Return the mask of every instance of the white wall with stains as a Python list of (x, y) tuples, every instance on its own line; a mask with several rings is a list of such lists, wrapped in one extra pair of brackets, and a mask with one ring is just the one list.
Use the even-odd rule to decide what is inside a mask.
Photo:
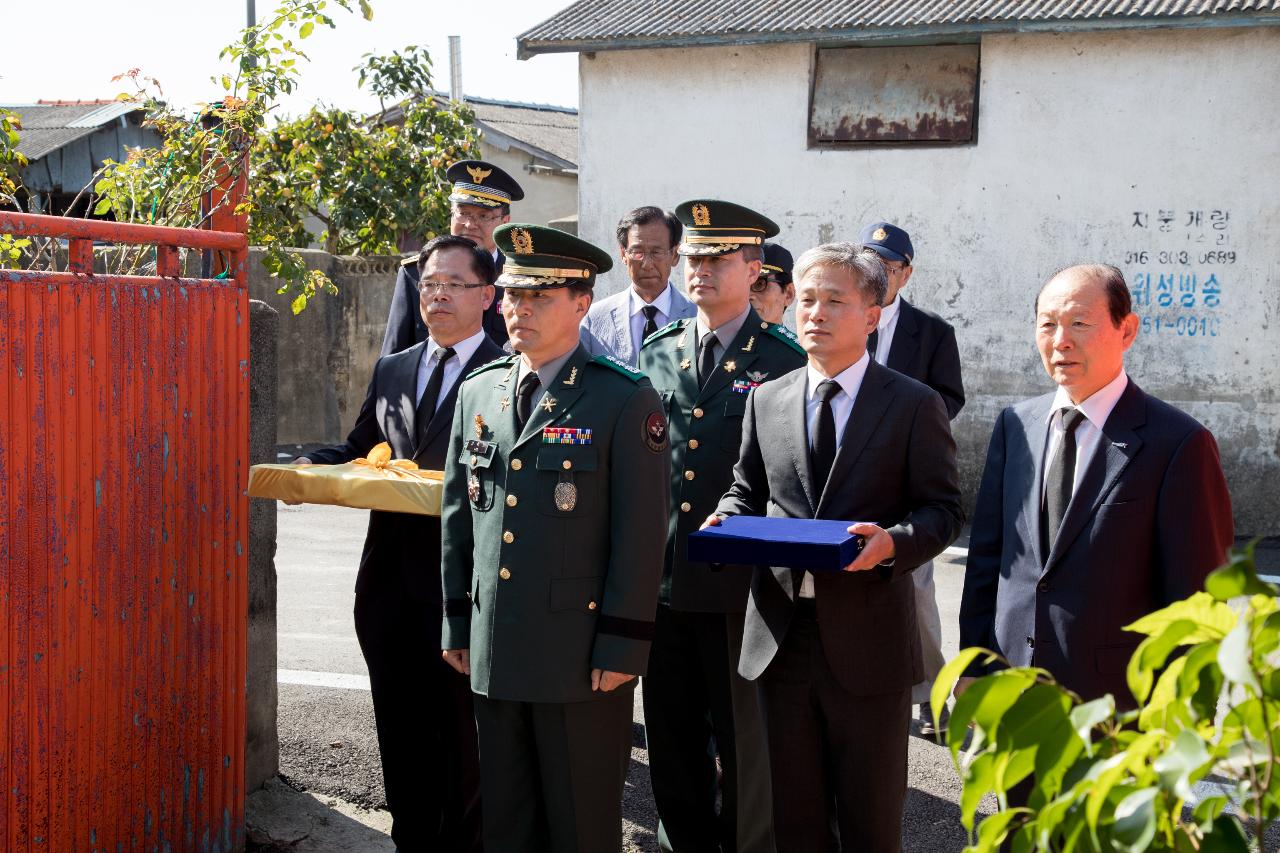
[[(1280, 28), (1204, 29), (984, 36), (976, 144), (961, 146), (809, 150), (806, 135), (812, 47), (807, 44), (598, 52), (581, 57), (580, 234), (611, 250), (615, 221), (640, 203), (667, 206), (698, 195), (734, 200), (764, 211), (783, 226), (779, 241), (795, 254), (822, 241), (855, 238), (861, 223), (883, 217), (909, 229), (917, 251), (916, 270), (905, 297), (944, 316), (957, 327), (969, 401), (955, 424), (967, 490), (974, 489), (995, 415), (1007, 403), (1051, 389), (1033, 348), (1033, 295), (1053, 270), (1074, 262), (1101, 261), (1121, 266), (1138, 300), (1144, 326), (1127, 364), (1136, 383), (1203, 420), (1219, 437), (1240, 533), (1280, 535), (1280, 331), (1275, 328), (1280, 301)], [(616, 270), (597, 285), (599, 296), (622, 288), (626, 277)]]

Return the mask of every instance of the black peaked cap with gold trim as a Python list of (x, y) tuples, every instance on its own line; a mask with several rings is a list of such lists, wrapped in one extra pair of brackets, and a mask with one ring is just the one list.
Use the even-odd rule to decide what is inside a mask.
[(744, 206), (729, 202), (711, 199), (697, 199), (680, 203), (674, 212), (685, 228), (685, 234), (679, 249), (679, 254), (700, 256), (729, 254), (745, 245), (761, 245), (766, 238), (776, 236), (780, 229), (772, 220)]
[(762, 266), (762, 274), (767, 274), (777, 281), (779, 285), (784, 286), (793, 282), (793, 273), (794, 261), (790, 252), (782, 246), (776, 243), (765, 243), (763, 246), (764, 258)]
[(469, 204), (490, 208), (524, 199), (524, 191), (516, 180), (496, 165), (481, 160), (464, 160), (453, 163), (446, 171), (446, 178), (453, 184), (449, 201), (458, 204)]
[(551, 227), (520, 223), (501, 225), (493, 233), (494, 242), (506, 257), (498, 283), (507, 287), (521, 289), (552, 289), (582, 283), (593, 286), (597, 274), (611, 270), (613, 263), (610, 254), (575, 236)]

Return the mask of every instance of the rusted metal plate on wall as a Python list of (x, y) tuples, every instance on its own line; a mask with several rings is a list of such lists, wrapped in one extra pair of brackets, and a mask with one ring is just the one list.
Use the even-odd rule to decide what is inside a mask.
[(975, 131), (980, 45), (972, 44), (937, 46), (905, 46), (866, 48), (822, 48), (817, 50), (810, 112), (809, 135), (811, 144), (926, 143), (965, 143), (973, 140)]
[(8, 851), (243, 850), (247, 582), (248, 304), (243, 275), (222, 281), (0, 272), (0, 677), (0, 848)]

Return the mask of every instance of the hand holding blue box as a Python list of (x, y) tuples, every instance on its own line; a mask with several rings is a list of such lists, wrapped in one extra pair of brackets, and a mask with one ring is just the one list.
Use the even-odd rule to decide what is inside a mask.
[(692, 533), (687, 539), (687, 557), (689, 561), (716, 564), (764, 565), (818, 571), (841, 571), (856, 559), (864, 544), (864, 536), (847, 532), (855, 522), (842, 520), (741, 516), (730, 516), (720, 524)]

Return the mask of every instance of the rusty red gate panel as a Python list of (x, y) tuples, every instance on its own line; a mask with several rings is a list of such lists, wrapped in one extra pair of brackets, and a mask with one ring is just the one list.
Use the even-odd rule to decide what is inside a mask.
[(160, 244), (160, 271), (175, 273), (174, 246), (215, 248), (232, 255), (235, 277), (221, 280), (0, 271), (0, 674), (0, 847), (7, 851), (230, 851), (243, 849), (247, 585), (248, 323), (244, 234), (140, 227), (0, 213), (0, 232), (72, 237), (70, 256), (83, 258), (93, 227), (108, 227), (111, 239)]

